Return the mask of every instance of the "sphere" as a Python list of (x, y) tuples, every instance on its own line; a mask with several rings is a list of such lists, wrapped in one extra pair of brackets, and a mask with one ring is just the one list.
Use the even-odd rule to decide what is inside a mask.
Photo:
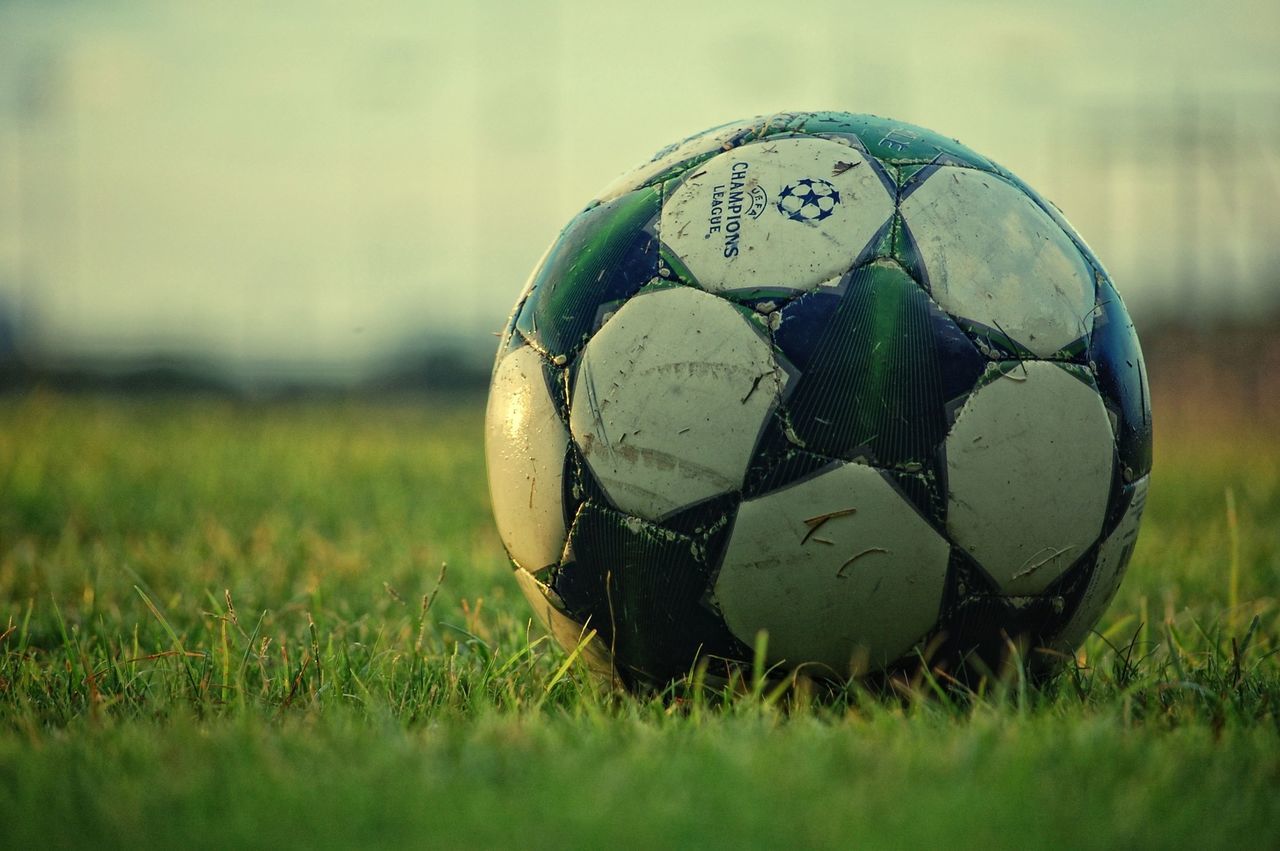
[(663, 686), (704, 664), (722, 674), (762, 652), (769, 665), (837, 681), (930, 663), (963, 675), (996, 670), (1015, 641), (1033, 665), (1048, 665), (1079, 644), (1101, 617), (1118, 587), (1136, 540), (1151, 469), (1151, 421), (1145, 372), (1134, 327), (1105, 269), (1057, 209), (1004, 169), (955, 141), (915, 126), (867, 115), (821, 112), (771, 115), (720, 126), (673, 144), (610, 184), (563, 229), (534, 270), (501, 337), (486, 414), (486, 454), (494, 515), (518, 582), (547, 631), (596, 669), (632, 686)]

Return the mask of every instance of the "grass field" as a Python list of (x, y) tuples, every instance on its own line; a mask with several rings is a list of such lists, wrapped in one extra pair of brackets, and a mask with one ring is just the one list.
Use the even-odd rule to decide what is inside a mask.
[(680, 703), (618, 695), (541, 637), (509, 574), (488, 514), (476, 404), (306, 404), (251, 406), (218, 401), (89, 399), (36, 394), (0, 400), (0, 847), (460, 846), (464, 847), (831, 846), (869, 848), (1280, 847), (1280, 445), (1262, 429), (1243, 426), (1219, 437), (1182, 427), (1163, 428), (1143, 533), (1126, 583), (1072, 671), (1035, 690), (1014, 674), (973, 698), (919, 691), (893, 700), (856, 689), (823, 702), (748, 684), (733, 694), (698, 694)]

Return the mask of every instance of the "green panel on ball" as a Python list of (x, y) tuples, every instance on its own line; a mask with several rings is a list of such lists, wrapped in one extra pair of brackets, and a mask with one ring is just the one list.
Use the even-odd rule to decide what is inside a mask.
[(782, 322), (775, 336), (779, 347), (803, 373), (786, 405), (796, 433), (805, 448), (834, 458), (862, 458), (881, 465), (926, 465), (948, 431), (947, 403), (969, 391), (986, 364), (961, 331), (931, 302), (928, 296), (897, 263), (878, 261), (855, 272), (838, 304), (830, 305), (831, 295), (802, 298), (784, 308)]
[(662, 279), (677, 281), (686, 285), (697, 286), (697, 281), (683, 260), (679, 257), (665, 245), (660, 245), (658, 274)]
[(662, 195), (656, 186), (632, 191), (614, 200), (590, 208), (581, 213), (563, 233), (538, 274), (528, 298), (517, 320), (517, 327), (526, 338), (552, 358), (573, 356), (590, 337), (604, 307), (627, 299), (658, 274), (659, 260), (658, 242), (649, 228), (659, 213)]
[(856, 136), (871, 155), (889, 164), (923, 163), (935, 160), (940, 156), (984, 170), (993, 168), (991, 162), (955, 140), (918, 126), (871, 115), (834, 112), (812, 113), (801, 126), (802, 131), (809, 134), (843, 134)]

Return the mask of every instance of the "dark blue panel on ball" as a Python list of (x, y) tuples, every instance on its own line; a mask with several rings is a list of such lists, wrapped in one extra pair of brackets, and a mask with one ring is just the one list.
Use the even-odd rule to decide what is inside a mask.
[(841, 461), (801, 450), (780, 435), (772, 435), (767, 432), (765, 436), (770, 438), (768, 446), (762, 443), (755, 456), (745, 478), (743, 492), (744, 497), (750, 499), (784, 488), (813, 476), (820, 471), (842, 463)]
[(880, 473), (903, 498), (907, 502), (914, 506), (920, 515), (945, 537), (946, 501), (944, 495), (945, 491), (935, 472), (935, 465), (931, 463), (914, 472), (881, 469)]
[(932, 649), (931, 664), (968, 683), (993, 675), (1000, 676), (1003, 667), (1009, 663), (1011, 647), (1018, 646), (1022, 662), (1032, 674), (1046, 673), (1056, 669), (1062, 658), (1054, 649), (1056, 640), (1076, 610), (1097, 562), (1098, 547), (1096, 543), (1041, 594), (1030, 596), (1011, 596), (1001, 593), (997, 583), (962, 549), (953, 547), (941, 617), (933, 640), (929, 642)]
[(750, 653), (729, 631), (718, 614), (706, 605), (711, 567), (698, 540), (610, 509), (587, 504), (580, 510), (570, 534), (571, 559), (554, 572), (552, 586), (575, 621), (588, 622), (613, 653), (614, 661), (630, 676), (643, 682), (662, 683), (687, 674), (698, 655), (744, 660)]
[(1152, 424), (1148, 383), (1138, 338), (1126, 308), (1110, 281), (1103, 279), (1099, 289), (1099, 307), (1096, 313), (1089, 348), (1089, 358), (1093, 365), (1099, 389), (1107, 405), (1117, 416), (1117, 450), (1120, 469), (1126, 481), (1135, 481), (1150, 471), (1152, 463)]
[(994, 595), (1000, 592), (999, 584), (984, 570), (970, 554), (960, 547), (953, 545), (951, 549), (947, 579), (944, 591), (942, 610), (946, 611), (952, 608), (968, 597), (976, 595)]
[(517, 327), (532, 343), (552, 357), (571, 357), (583, 346), (597, 326), (605, 308), (627, 299), (658, 274), (659, 257), (658, 242), (651, 231), (662, 201), (659, 187), (640, 189), (583, 211), (565, 230), (538, 273), (533, 288), (517, 318)]
[(575, 442), (570, 441), (569, 454), (572, 466), (572, 478), (566, 478), (565, 487), (576, 508), (577, 504), (586, 501), (603, 506), (613, 506), (602, 486), (596, 478)]
[(1113, 486), (1108, 508), (1100, 538), (1104, 540), (1114, 532), (1132, 504), (1135, 497), (1137, 484), (1125, 484), (1118, 474)]
[(701, 541), (726, 525), (726, 518), (731, 519), (736, 512), (742, 496), (735, 492), (718, 495), (678, 510), (662, 519), (659, 525), (673, 531)]
[(983, 678), (1000, 678), (1008, 665), (1014, 662), (1010, 649), (1017, 646), (1020, 656), (1019, 662), (1033, 675), (1060, 667), (1061, 655), (1042, 652), (1066, 624), (1069, 609), (1061, 596), (1009, 597), (994, 595), (968, 596), (945, 613), (940, 621), (936, 638), (931, 644), (932, 655), (929, 661), (934, 668), (943, 670), (961, 682), (972, 684)]
[[(784, 307), (775, 341), (790, 362), (805, 364), (785, 405), (800, 445), (819, 454), (842, 459), (862, 458), (877, 465), (930, 464), (949, 427), (948, 402), (969, 392), (986, 365), (974, 346), (897, 263), (878, 261), (855, 271), (836, 309), (822, 293), (806, 296)], [(793, 319), (799, 325), (793, 334), (787, 331)]]
[(809, 370), (817, 347), (824, 338), (826, 327), (831, 321), (841, 302), (841, 293), (819, 290), (792, 301), (782, 312), (783, 320), (774, 333), (774, 343), (785, 355), (789, 363), (802, 372)]

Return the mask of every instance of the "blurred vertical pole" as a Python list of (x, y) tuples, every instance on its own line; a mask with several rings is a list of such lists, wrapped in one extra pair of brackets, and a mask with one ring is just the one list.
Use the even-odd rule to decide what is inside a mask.
[(35, 343), (36, 299), (43, 286), (57, 286), (56, 282), (41, 282), (48, 273), (48, 229), (51, 225), (50, 206), (59, 206), (51, 196), (57, 195), (56, 181), (49, 181), (49, 120), (56, 108), (58, 80), (58, 58), (54, 49), (46, 44), (30, 48), (18, 66), (16, 86), (16, 145), (18, 195), (17, 204), (18, 230), (17, 293), (15, 341), (23, 350)]
[[(1135, 230), (1135, 209), (1140, 209), (1144, 184), (1150, 173), (1150, 164), (1135, 154), (1141, 147), (1142, 132), (1141, 121), (1136, 108), (1127, 110), (1126, 120), (1121, 122), (1124, 132), (1123, 141), (1127, 170), (1127, 192), (1125, 214), (1118, 223), (1121, 229), (1119, 239), (1123, 239), (1125, 263), (1130, 271), (1140, 268), (1137, 259), (1142, 248)], [(1158, 304), (1158, 300), (1150, 293), (1147, 297), (1151, 304)], [(1135, 102), (1134, 107), (1141, 105)]]
[[(0, 77), (0, 182), (0, 190), (9, 189), (10, 195), (0, 194), (0, 235), (8, 232), (7, 238), (0, 236), (0, 251), (6, 244), (12, 256), (7, 258), (0, 252), (0, 298), (10, 295), (8, 291), (12, 287), (11, 299), (0, 301), (0, 347), (0, 367), (4, 367), (16, 346), (17, 303), (20, 298), (19, 268), (23, 249), (20, 212), (21, 129), (17, 121), (10, 121), (7, 106), (13, 90), (9, 89), (11, 81)], [(15, 48), (13, 9), (0, 6), (0, 57), (11, 56)]]
[(575, 54), (575, 47), (571, 39), (571, 30), (567, 22), (570, 8), (567, 0), (558, 0), (554, 9), (554, 37), (551, 41), (557, 46), (550, 63), (555, 69), (554, 85), (548, 87), (551, 91), (551, 108), (555, 111), (558, 137), (556, 144), (557, 155), (555, 184), (558, 188), (559, 204), (562, 208), (581, 204), (583, 200), (571, 196), (573, 183), (567, 179), (572, 162), (573, 119), (575, 108), (569, 101), (569, 63), (567, 59)]
[[(463, 109), (467, 118), (463, 126), (470, 128), (472, 137), (465, 146), (465, 159), (464, 168), (469, 177), (469, 185), (479, 194), (484, 183), (481, 171), (483, 133), (488, 124), (484, 121), (487, 105), (480, 102), (486, 93), (480, 79), (481, 67), (489, 55), (487, 48), (488, 34), (485, 25), (484, 3), (464, 3), (457, 7), (462, 16), (469, 46), (465, 58), (458, 62), (462, 69)], [(478, 256), (482, 243), (481, 235), (485, 226), (485, 209), (472, 198), (467, 202), (468, 220), (462, 239), (463, 260), (460, 265), (467, 277), (466, 291), (470, 293), (469, 318), (473, 325), (492, 328), (493, 324), (483, 315), (482, 300), (480, 295), (483, 272)]]
[[(1215, 173), (1223, 175), (1220, 185), (1223, 195), (1223, 204), (1227, 221), (1240, 223), (1241, 219), (1240, 188), (1239, 184), (1241, 160), (1239, 115), (1240, 109), (1240, 97), (1225, 98), (1227, 113), (1221, 129), (1225, 142), (1216, 151)], [(1243, 228), (1236, 226), (1231, 234), (1232, 242), (1238, 247), (1236, 252), (1238, 275), (1234, 308), (1239, 308), (1242, 297), (1247, 301), (1248, 291), (1253, 290), (1252, 265), (1249, 261), (1250, 246), (1241, 242)]]
[(1196, 94), (1184, 86), (1179, 88), (1179, 103), (1175, 110), (1175, 125), (1177, 161), (1174, 178), (1175, 182), (1179, 221), (1178, 229), (1180, 246), (1179, 257), (1180, 287), (1183, 307), (1199, 314), (1203, 306), (1198, 303), (1197, 282), (1200, 258), (1199, 245), (1200, 205), (1202, 200), (1200, 189), (1200, 111)]
[(1117, 230), (1117, 199), (1116, 172), (1114, 160), (1118, 150), (1113, 140), (1117, 129), (1113, 126), (1112, 115), (1105, 113), (1099, 121), (1096, 110), (1091, 113), (1095, 130), (1094, 159), (1094, 178), (1101, 187), (1099, 194), (1102, 199), (1099, 221), (1100, 226), (1097, 231), (1105, 242), (1101, 247), (1104, 255), (1110, 255)]

